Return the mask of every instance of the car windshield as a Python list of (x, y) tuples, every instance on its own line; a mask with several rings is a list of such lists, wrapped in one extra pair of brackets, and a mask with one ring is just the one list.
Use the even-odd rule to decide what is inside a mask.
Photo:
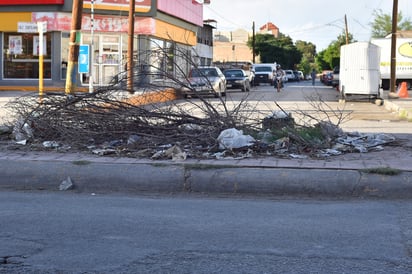
[(227, 70), (229, 71), (224, 71), (224, 75), (227, 77), (243, 77), (243, 74), (241, 70)]
[(258, 66), (256, 67), (255, 68), (255, 72), (267, 72), (267, 71), (271, 72), (272, 70), (273, 69), (269, 66)]
[(218, 76), (217, 71), (215, 69), (211, 68), (200, 68), (192, 70), (190, 76), (193, 77), (202, 77), (206, 76), (207, 77), (209, 76), (214, 77)]

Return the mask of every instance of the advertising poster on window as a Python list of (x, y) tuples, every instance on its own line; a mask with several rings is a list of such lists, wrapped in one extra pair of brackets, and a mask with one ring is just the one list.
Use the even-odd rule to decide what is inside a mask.
[(22, 54), (22, 36), (9, 36), (9, 53), (12, 54)]
[[(38, 54), (39, 56), (39, 36), (33, 36), (33, 55), (37, 56)], [(43, 39), (43, 56), (47, 55), (46, 36), (44, 36)]]

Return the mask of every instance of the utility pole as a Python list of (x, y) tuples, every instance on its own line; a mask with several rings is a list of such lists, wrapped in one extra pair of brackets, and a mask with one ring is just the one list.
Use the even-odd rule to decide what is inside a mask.
[(72, 11), (72, 18), (70, 35), (69, 42), (69, 47), (68, 64), (67, 69), (65, 91), (66, 95), (72, 95), (76, 87), (78, 75), (78, 61), (79, 49), (81, 34), (82, 13), (83, 7), (83, 0), (73, 0)]
[(90, 51), (89, 55), (91, 56), (90, 60), (89, 73), (89, 93), (93, 93), (93, 86), (94, 82), (93, 78), (94, 60), (93, 55), (94, 57), (94, 0), (91, 0), (91, 38)]
[(253, 64), (255, 64), (255, 23), (253, 20), (252, 31), (252, 52), (253, 60)]
[(391, 45), (391, 54), (390, 75), (390, 92), (393, 93), (395, 92), (396, 78), (396, 42), (397, 34), (398, 4), (398, 0), (394, 0), (393, 4), (392, 19), (392, 24)]
[(348, 35), (349, 35), (348, 29), (347, 18), (346, 13), (344, 17), (345, 25), (345, 29), (346, 45), (350, 44), (349, 43), (349, 39)]
[(133, 71), (134, 65), (133, 61), (134, 45), (134, 37), (135, 7), (135, 0), (130, 0), (129, 11), (129, 19), (128, 40), (128, 48), (127, 69), (127, 88), (129, 92), (130, 93), (134, 93), (133, 88)]

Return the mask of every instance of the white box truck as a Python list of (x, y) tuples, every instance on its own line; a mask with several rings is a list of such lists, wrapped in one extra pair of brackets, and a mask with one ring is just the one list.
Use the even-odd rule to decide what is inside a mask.
[(339, 88), (341, 96), (341, 99), (345, 99), (348, 94), (367, 95), (370, 97), (379, 97), (380, 87), (380, 48), (377, 46), (369, 42), (357, 42), (341, 46), (340, 59), (340, 75)]
[[(412, 38), (397, 38), (396, 43), (396, 83), (397, 85), (402, 82), (407, 82), (409, 89), (412, 85)], [(391, 38), (381, 38), (379, 39), (372, 39), (371, 42), (376, 45), (380, 47), (380, 69), (382, 81), (382, 88), (386, 90), (390, 89), (390, 78), (391, 56)]]

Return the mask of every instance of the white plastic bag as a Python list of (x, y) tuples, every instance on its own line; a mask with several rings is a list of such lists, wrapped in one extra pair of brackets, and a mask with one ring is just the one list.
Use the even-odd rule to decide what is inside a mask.
[(248, 135), (243, 135), (243, 132), (234, 128), (230, 128), (230, 129), (223, 130), (220, 134), (217, 139), (219, 143), (219, 148), (222, 149), (228, 149), (239, 148), (254, 145), (252, 144), (256, 141), (255, 140), (252, 136)]

